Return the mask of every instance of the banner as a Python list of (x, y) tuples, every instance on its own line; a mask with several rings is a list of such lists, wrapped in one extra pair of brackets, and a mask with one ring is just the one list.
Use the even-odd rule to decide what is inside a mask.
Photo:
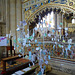
[(0, 37), (0, 46), (7, 46), (7, 38), (5, 37)]

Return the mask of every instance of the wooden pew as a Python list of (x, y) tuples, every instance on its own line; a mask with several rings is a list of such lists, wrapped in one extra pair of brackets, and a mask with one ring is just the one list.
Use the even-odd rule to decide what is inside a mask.
[[(8, 57), (9, 58), (4, 58), (2, 59), (3, 65), (3, 69), (2, 74), (3, 74), (7, 73), (6, 68), (6, 62), (13, 60), (15, 60), (23, 57), (23, 56), (22, 54), (20, 58), (17, 54), (16, 56)], [(26, 55), (25, 53), (24, 56)], [(29, 60), (29, 62), (30, 62), (30, 61)]]
[[(16, 56), (12, 56), (7, 58), (3, 58), (2, 60), (3, 64), (3, 69), (2, 74), (6, 74), (7, 73), (6, 68), (6, 62), (13, 60), (19, 59), (23, 57), (23, 56), (22, 54), (20, 58), (17, 54)], [(24, 56), (28, 55), (30, 54), (24, 54)], [(30, 63), (31, 63), (31, 61), (27, 62)], [(20, 68), (21, 67), (17, 68), (20, 69)], [(35, 53), (34, 51), (33, 53)], [(23, 67), (24, 67), (24, 66), (23, 65)]]
[[(4, 58), (2, 59), (3, 63), (3, 69), (2, 74), (3, 74), (7, 73), (6, 68), (6, 62), (9, 61), (21, 58), (23, 57), (23, 56), (22, 54), (20, 58), (17, 54), (16, 56), (8, 57), (9, 58)], [(51, 55), (51, 58), (59, 59), (64, 60), (75, 62), (75, 60), (71, 59), (62, 58), (58, 57), (52, 57)], [(25, 56), (29, 54), (24, 54), (24, 56)]]

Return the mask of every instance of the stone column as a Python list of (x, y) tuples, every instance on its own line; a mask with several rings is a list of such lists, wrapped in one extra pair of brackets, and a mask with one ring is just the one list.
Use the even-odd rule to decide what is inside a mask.
[[(21, 0), (16, 0), (16, 29), (18, 24), (19, 25), (20, 25), (20, 21), (22, 21), (22, 9), (21, 4)], [(19, 45), (19, 43), (17, 39), (19, 38), (20, 33), (16, 31), (16, 35), (17, 45)], [(18, 52), (18, 47), (16, 50), (17, 54)]]
[[(16, 32), (16, 6), (15, 1), (17, 0), (10, 0), (10, 25), (11, 35), (14, 36)], [(11, 39), (14, 40), (14, 38)], [(13, 41), (12, 42), (13, 44)]]
[(58, 13), (57, 16), (57, 25), (61, 26), (60, 25), (60, 13)]
[(67, 26), (66, 27), (67, 24), (66, 19), (65, 21), (65, 29)]
[(10, 14), (9, 16), (10, 9), (10, 5), (9, 0), (6, 0), (6, 34), (9, 34), (10, 32)]
[[(57, 25), (59, 25), (59, 27), (64, 28), (62, 27), (64, 26), (59, 24), (62, 23), (63, 24), (63, 17), (61, 13), (58, 13), (57, 16)], [(60, 34), (61, 34), (61, 33), (60, 32)]]
[(55, 26), (55, 13), (53, 12), (54, 13), (53, 18), (54, 16), (54, 28)]
[(63, 13), (61, 14), (62, 16), (62, 30), (64, 28), (63, 25)]
[(6, 19), (6, 7), (5, 9), (6, 4), (6, 0), (2, 0), (3, 2), (2, 6), (3, 8), (3, 20), (5, 23)]
[(62, 15), (63, 14), (59, 13), (59, 24), (61, 27), (60, 23), (62, 23)]
[[(60, 26), (60, 21), (59, 16), (60, 18), (59, 13), (57, 13), (57, 28), (58, 30), (58, 26)], [(59, 35), (58, 31), (57, 31), (57, 35)]]
[[(59, 25), (62, 29), (62, 25), (61, 27), (60, 23), (62, 23), (62, 14), (60, 12), (59, 15)], [(60, 41), (61, 39), (62, 31), (60, 29)]]
[(57, 24), (57, 13), (56, 11), (54, 15), (55, 19), (54, 17), (55, 23), (55, 34), (56, 36)]
[[(10, 14), (9, 16), (10, 12), (10, 1), (9, 0), (5, 0), (6, 2), (6, 34), (9, 34), (10, 32)], [(6, 44), (9, 46), (10, 44), (11, 43)], [(6, 39), (9, 40), (9, 37)], [(6, 53), (6, 49), (5, 47), (5, 51)]]
[(62, 34), (64, 37), (64, 29), (63, 22), (64, 24), (63, 20), (64, 22), (63, 17), (63, 13), (61, 13), (61, 19), (62, 27), (61, 25), (62, 29)]

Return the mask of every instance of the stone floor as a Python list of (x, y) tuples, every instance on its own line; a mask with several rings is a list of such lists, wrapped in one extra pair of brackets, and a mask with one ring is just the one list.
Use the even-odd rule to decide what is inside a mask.
[[(71, 74), (70, 74), (60, 71), (52, 69), (52, 71), (51, 72), (47, 72), (46, 74), (43, 75), (73, 75)], [(33, 73), (31, 74), (29, 75), (37, 75)]]
[(72, 75), (61, 71), (60, 71), (52, 69), (52, 71), (47, 73), (46, 75)]
[[(56, 72), (54, 73), (60, 73), (56, 75), (75, 75), (75, 62), (63, 60), (55, 59), (51, 59), (49, 62), (50, 65), (53, 69), (55, 69), (51, 71), (54, 71), (53, 73)], [(61, 72), (63, 73), (65, 74), (61, 74)], [(58, 70), (56, 71), (55, 71), (54, 70)]]

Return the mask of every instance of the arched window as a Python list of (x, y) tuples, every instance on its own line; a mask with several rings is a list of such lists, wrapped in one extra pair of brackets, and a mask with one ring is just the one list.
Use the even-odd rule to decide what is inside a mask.
[(43, 17), (43, 20), (42, 18), (40, 25), (38, 22), (37, 27), (38, 28), (42, 28), (40, 27), (47, 28), (49, 27), (54, 28), (54, 12), (52, 10), (51, 14), (49, 13)]
[(75, 19), (72, 19), (72, 24), (74, 24), (75, 23)]

